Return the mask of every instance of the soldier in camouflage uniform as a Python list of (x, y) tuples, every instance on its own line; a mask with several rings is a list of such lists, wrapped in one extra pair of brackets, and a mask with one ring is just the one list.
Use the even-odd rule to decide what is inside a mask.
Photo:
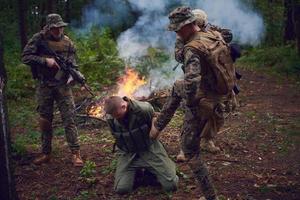
[[(230, 29), (225, 29), (209, 23), (208, 24), (207, 15), (203, 10), (199, 9), (194, 9), (192, 11), (196, 18), (195, 24), (202, 30), (208, 31), (206, 30), (212, 30), (220, 32), (224, 40), (228, 43), (230, 43), (231, 42), (233, 37), (232, 33)], [(184, 43), (182, 39), (178, 36), (176, 37), (175, 48), (175, 58), (177, 62), (182, 63), (183, 63), (183, 51)]]
[[(185, 105), (184, 84), (184, 80), (176, 80), (172, 88), (171, 93), (167, 101), (164, 105), (161, 111), (161, 113), (165, 113), (163, 118), (160, 118), (160, 122), (156, 122), (162, 124), (158, 126), (164, 127), (172, 118), (174, 114), (177, 109), (181, 104), (181, 102), (185, 112), (184, 122), (182, 130), (184, 131), (188, 125), (189, 121), (187, 120), (191, 118), (191, 114), (188, 109)], [(201, 139), (200, 144), (201, 149), (213, 153), (220, 151), (220, 149), (214, 145), (213, 140), (213, 139), (224, 123), (224, 120), (221, 116), (221, 118), (216, 115), (214, 115), (207, 124), (205, 128), (203, 130), (201, 134), (202, 141)], [(186, 161), (186, 159), (182, 150), (180, 150), (180, 152), (177, 156), (177, 161)], [(185, 145), (182, 142), (181, 144), (181, 146)], [(183, 133), (181, 133), (181, 137), (183, 136)], [(203, 139), (206, 142), (202, 142)], [(183, 141), (182, 138), (181, 142)]]
[[(193, 15), (194, 14), (196, 18), (195, 22), (198, 27), (202, 30), (206, 31), (208, 30), (212, 30), (220, 32), (224, 40), (228, 43), (232, 42), (232, 38), (233, 36), (231, 30), (218, 27), (209, 23), (208, 24), (207, 15), (203, 10), (199, 9), (196, 9), (192, 10)], [(216, 132), (211, 131), (207, 130), (206, 132), (203, 132), (201, 137), (203, 138), (200, 145), (203, 150), (214, 153), (220, 151), (219, 147), (215, 146), (214, 141), (216, 134)], [(175, 58), (179, 63), (183, 63), (183, 51), (184, 43), (182, 39), (178, 36), (176, 37), (175, 48)], [(237, 103), (236, 98), (234, 92), (231, 92), (225, 100), (224, 98), (224, 102), (227, 108), (235, 108)], [(182, 149), (177, 157), (178, 162), (179, 161), (184, 161), (185, 159)], [(220, 127), (214, 130), (219, 130), (219, 129), (223, 124), (224, 123), (220, 123), (216, 124)], [(181, 84), (176, 84), (176, 86), (177, 86)]]
[(50, 161), (51, 147), (53, 133), (52, 126), (54, 102), (56, 102), (61, 115), (65, 131), (67, 141), (72, 153), (72, 161), (74, 166), (82, 166), (83, 162), (79, 150), (78, 138), (77, 137), (78, 133), (74, 118), (74, 102), (71, 88), (69, 83), (70, 79), (70, 76), (61, 71), (59, 66), (53, 56), (54, 55), (49, 55), (49, 51), (46, 51), (46, 47), (50, 49), (57, 54), (61, 55), (75, 64), (75, 47), (73, 43), (64, 33), (64, 27), (68, 25), (64, 22), (59, 14), (49, 14), (46, 19), (46, 26), (39, 32), (33, 36), (25, 47), (22, 54), (22, 61), (31, 67), (33, 78), (37, 80), (37, 101), (38, 105), (37, 110), (40, 116), (39, 124), (42, 135), (42, 154), (33, 161), (36, 165)]
[(104, 108), (106, 113), (107, 122), (116, 141), (118, 160), (115, 176), (114, 188), (117, 193), (122, 194), (128, 193), (132, 191), (136, 172), (140, 169), (146, 169), (156, 176), (165, 191), (173, 191), (177, 189), (178, 178), (176, 174), (176, 167), (173, 161), (168, 156), (163, 146), (158, 139), (153, 139), (155, 140), (149, 138), (149, 133), (152, 123), (154, 112), (153, 107), (147, 102), (143, 102), (130, 99), (126, 97), (112, 96), (105, 100), (105, 104)]
[[(234, 75), (233, 62), (230, 56), (229, 48), (219, 32), (215, 31), (208, 31), (202, 30), (195, 24), (196, 18), (189, 7), (179, 7), (169, 14), (170, 23), (168, 30), (175, 31), (182, 40), (184, 44), (183, 52), (184, 72), (184, 79), (183, 83), (185, 100), (185, 119), (181, 142), (182, 142), (182, 149), (188, 162), (198, 181), (206, 199), (211, 200), (218, 199), (212, 182), (209, 176), (207, 168), (200, 155), (200, 149), (199, 145), (201, 138), (201, 134), (207, 131), (216, 132), (219, 128), (218, 123), (222, 124), (224, 119), (223, 114), (225, 105), (222, 103), (227, 94), (232, 90), (234, 83)], [(156, 121), (154, 120), (150, 133), (150, 138), (156, 138), (170, 120), (168, 112), (161, 112)], [(221, 77), (214, 73), (215, 67), (229, 67), (227, 72), (229, 76), (224, 85), (220, 84)], [(177, 101), (168, 101), (174, 105), (165, 105), (171, 110), (176, 107)], [(206, 60), (212, 58), (212, 56), (219, 56), (213, 60)], [(176, 96), (175, 92), (173, 91), (173, 96)], [(219, 52), (218, 48), (223, 48)], [(214, 61), (220, 63), (212, 63)], [(211, 64), (218, 64), (217, 66)]]

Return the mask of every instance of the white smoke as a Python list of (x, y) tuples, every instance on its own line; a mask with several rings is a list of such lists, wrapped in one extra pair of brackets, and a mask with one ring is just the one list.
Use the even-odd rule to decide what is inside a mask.
[(242, 4), (240, 0), (225, 0), (211, 1), (206, 0), (202, 1), (198, 1), (196, 6), (204, 10), (208, 15), (208, 21), (213, 24), (217, 25), (221, 27), (227, 28), (232, 30), (234, 38), (234, 40), (241, 44), (246, 44), (255, 45), (259, 44), (263, 36), (264, 32), (264, 26), (262, 17), (257, 13), (251, 10), (243, 4)]
[[(256, 45), (260, 43), (264, 33), (263, 19), (260, 15), (252, 10), (239, 0), (150, 0), (128, 0), (131, 9), (141, 14), (134, 25), (122, 33), (117, 40), (119, 53), (120, 57), (131, 63), (136, 64), (140, 57), (145, 56), (149, 47), (164, 49), (173, 59), (167, 63), (159, 70), (150, 70), (151, 90), (163, 87), (167, 85), (171, 85), (178, 77), (182, 76), (182, 71), (178, 68), (175, 73), (171, 69), (176, 63), (173, 56), (174, 52), (175, 32), (169, 32), (166, 28), (169, 22), (168, 17), (168, 13), (176, 7), (184, 5), (194, 8), (199, 8), (205, 11), (208, 16), (208, 21), (212, 24), (217, 25), (223, 28), (232, 29), (234, 41), (243, 44)], [(86, 13), (83, 21), (87, 24), (95, 22), (99, 24), (117, 24), (124, 21), (128, 16), (129, 9), (128, 5), (120, 4), (121, 1), (113, 0), (96, 0), (94, 4), (86, 9)], [(112, 9), (113, 15), (104, 15), (100, 12), (99, 7), (104, 2), (108, 2)], [(169, 76), (163, 76), (162, 70), (169, 70)], [(96, 20), (96, 18), (102, 19), (102, 21)], [(113, 11), (117, 8), (117, 12)], [(114, 20), (109, 19), (113, 17)], [(144, 91), (148, 90), (144, 88)]]

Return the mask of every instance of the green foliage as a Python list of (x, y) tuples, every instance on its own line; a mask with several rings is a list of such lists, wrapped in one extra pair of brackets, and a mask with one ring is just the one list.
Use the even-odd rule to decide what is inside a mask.
[(104, 166), (101, 171), (102, 171), (102, 174), (108, 174), (116, 170), (117, 162), (117, 160), (115, 159), (113, 159), (110, 164), (109, 166)]
[(98, 89), (105, 85), (110, 85), (115, 82), (115, 81), (118, 76), (119, 72), (123, 69), (125, 65), (122, 59), (119, 58), (117, 48), (116, 42), (112, 38), (110, 29), (104, 29), (100, 30), (94, 27), (86, 36), (80, 35), (75, 35), (75, 41), (77, 48), (78, 56), (78, 62), (80, 66), (80, 69), (87, 79), (90, 84)]
[(80, 192), (79, 196), (75, 197), (74, 200), (84, 200), (97, 199), (97, 195), (94, 191), (90, 192), (88, 190), (84, 190)]
[(250, 1), (253, 7), (259, 11), (262, 15), (264, 20), (265, 29), (266, 29), (264, 44), (270, 46), (277, 46), (282, 44), (283, 42), (283, 34), (285, 18), (284, 13), (284, 5), (282, 0), (270, 1), (266, 1), (257, 0), (253, 1)]
[(80, 172), (80, 176), (84, 177), (85, 178), (89, 178), (93, 176), (94, 174), (95, 176), (96, 170), (96, 163), (92, 161), (87, 160), (84, 165)]
[(54, 131), (54, 135), (57, 136), (63, 136), (65, 134), (65, 130), (64, 127), (57, 127)]
[(12, 145), (12, 152), (16, 154), (21, 156), (26, 154), (28, 145), (35, 145), (39, 143), (40, 139), (40, 133), (36, 131), (32, 131), (32, 130), (25, 133), (16, 135), (16, 138), (13, 140)]
[[(147, 76), (151, 68), (152, 69), (160, 69), (162, 68), (164, 63), (166, 63), (169, 59), (170, 58), (163, 50), (151, 47), (147, 49), (147, 54), (139, 59), (138, 61), (138, 65), (134, 67), (142, 74), (142, 75)], [(164, 76), (170, 72), (163, 72), (163, 69), (162, 72)]]
[(272, 47), (265, 47), (249, 49), (238, 61), (238, 65), (242, 65), (251, 66), (257, 69), (261, 69), (261, 70), (273, 73), (278, 74), (289, 76), (293, 76), (296, 75), (299, 79), (300, 69), (300, 58), (297, 54), (296, 49), (291, 45), (284, 45), (286, 46)]
[(26, 137), (25, 137), (22, 135), (18, 135), (15, 140), (12, 144), (11, 147), (12, 145), (12, 152), (16, 154), (17, 155), (21, 156), (25, 155), (27, 151), (27, 146), (26, 148), (27, 142)]

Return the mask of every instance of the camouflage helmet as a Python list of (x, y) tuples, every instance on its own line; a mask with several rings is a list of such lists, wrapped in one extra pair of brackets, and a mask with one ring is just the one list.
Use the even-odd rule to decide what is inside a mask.
[(177, 31), (181, 29), (184, 26), (188, 24), (193, 23), (196, 19), (196, 18), (192, 12), (191, 8), (190, 7), (182, 6), (184, 7), (179, 7), (172, 11), (169, 15), (170, 24), (168, 26), (168, 30), (171, 31)]
[(46, 20), (46, 25), (49, 29), (55, 27), (55, 28), (64, 27), (68, 25), (67, 23), (63, 22), (62, 17), (58, 14), (55, 13), (47, 15)]
[(206, 26), (208, 22), (207, 17), (207, 15), (203, 10), (199, 9), (195, 9), (191, 11), (193, 12), (192, 13), (195, 15), (196, 19), (196, 22), (197, 24), (200, 28)]

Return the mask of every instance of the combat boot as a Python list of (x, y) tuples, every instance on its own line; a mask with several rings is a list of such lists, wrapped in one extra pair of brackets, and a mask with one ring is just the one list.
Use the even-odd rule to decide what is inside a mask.
[(50, 154), (41, 154), (41, 155), (34, 159), (33, 162), (34, 164), (39, 165), (43, 163), (45, 163), (49, 162), (51, 158)]
[(77, 151), (73, 151), (72, 154), (72, 160), (73, 166), (78, 167), (82, 167), (84, 164), (80, 154), (80, 152), (78, 149)]
[(181, 149), (180, 152), (177, 156), (176, 158), (177, 162), (185, 162), (187, 160), (185, 156), (183, 151)]
[(216, 146), (215, 145), (213, 141), (214, 140), (207, 140), (203, 139), (200, 144), (201, 149), (207, 151), (211, 153), (216, 153), (220, 151), (220, 148)]

